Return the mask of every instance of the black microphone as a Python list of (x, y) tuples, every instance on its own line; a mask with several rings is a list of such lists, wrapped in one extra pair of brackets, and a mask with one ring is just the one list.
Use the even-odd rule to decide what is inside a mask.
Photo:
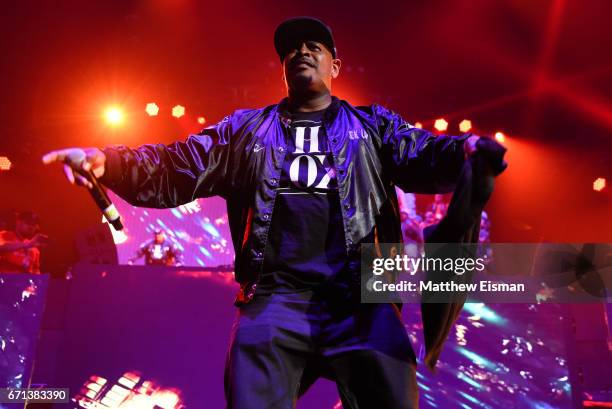
[(92, 187), (88, 189), (94, 201), (102, 212), (107, 221), (118, 231), (123, 230), (123, 226), (119, 212), (111, 201), (103, 187), (99, 184), (97, 179), (91, 171), (86, 171), (81, 168), (77, 168), (76, 171), (91, 183)]

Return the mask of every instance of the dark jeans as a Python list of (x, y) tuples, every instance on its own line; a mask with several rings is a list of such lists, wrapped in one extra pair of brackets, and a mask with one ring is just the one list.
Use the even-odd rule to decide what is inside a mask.
[(362, 304), (334, 294), (319, 294), (311, 293), (259, 295), (249, 304), (240, 307), (234, 326), (225, 371), (225, 391), (228, 409), (287, 409), (295, 407), (297, 398), (321, 375), (336, 382), (344, 409), (409, 409), (418, 407), (415, 356), (397, 308), (390, 304)]

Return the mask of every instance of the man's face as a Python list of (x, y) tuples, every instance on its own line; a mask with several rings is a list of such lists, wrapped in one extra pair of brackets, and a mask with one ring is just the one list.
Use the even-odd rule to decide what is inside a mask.
[(22, 220), (17, 220), (15, 227), (16, 233), (21, 237), (27, 239), (31, 239), (38, 231), (39, 227), (38, 223), (33, 223), (28, 221)]
[(341, 63), (339, 59), (334, 59), (330, 51), (321, 43), (314, 41), (303, 41), (298, 44), (285, 55), (283, 59), (283, 67), (284, 77), (288, 90), (300, 92), (310, 91), (321, 92), (326, 90), (331, 93), (331, 80), (339, 75), (340, 67)]
[(164, 242), (165, 237), (163, 233), (157, 233), (159, 234), (155, 234), (155, 242), (158, 244), (160, 244)]

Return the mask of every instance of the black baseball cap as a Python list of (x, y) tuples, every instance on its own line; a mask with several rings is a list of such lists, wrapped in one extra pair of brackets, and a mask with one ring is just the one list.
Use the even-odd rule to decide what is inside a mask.
[(274, 43), (276, 51), (282, 61), (286, 54), (301, 41), (307, 40), (320, 42), (326, 46), (335, 59), (337, 54), (331, 28), (317, 18), (305, 16), (301, 16), (288, 19), (279, 24), (274, 33)]

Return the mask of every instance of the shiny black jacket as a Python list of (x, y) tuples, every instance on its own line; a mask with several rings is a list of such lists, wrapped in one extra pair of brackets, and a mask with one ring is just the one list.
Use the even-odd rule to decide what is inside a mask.
[[(226, 199), (230, 227), (235, 253), (235, 277), (242, 286), (235, 302), (239, 305), (252, 299), (261, 272), (276, 193), (286, 152), (285, 129), (290, 124), (286, 98), (278, 104), (258, 109), (237, 110), (217, 124), (204, 129), (200, 134), (189, 136), (186, 141), (165, 145), (145, 145), (135, 149), (120, 146), (106, 149), (107, 167), (102, 182), (132, 205), (159, 208), (175, 207), (198, 198), (218, 195)], [(356, 107), (333, 96), (332, 103), (325, 113), (324, 122), (335, 164), (344, 225), (348, 266), (352, 270), (359, 271), (359, 243), (398, 243), (402, 241), (395, 185), (408, 192), (427, 193), (445, 193), (453, 190), (464, 161), (463, 143), (469, 134), (460, 137), (438, 136), (410, 125), (395, 113), (379, 105)]]

